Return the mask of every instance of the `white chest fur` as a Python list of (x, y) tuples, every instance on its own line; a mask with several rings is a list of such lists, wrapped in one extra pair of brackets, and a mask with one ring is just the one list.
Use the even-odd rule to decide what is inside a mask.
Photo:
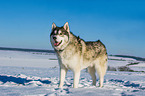
[(67, 53), (69, 54), (61, 53), (63, 54), (59, 54), (58, 58), (59, 60), (59, 64), (63, 64), (61, 65), (65, 66), (65, 68), (72, 70), (72, 71), (77, 68), (80, 68), (81, 58), (78, 54), (72, 54), (74, 55)]

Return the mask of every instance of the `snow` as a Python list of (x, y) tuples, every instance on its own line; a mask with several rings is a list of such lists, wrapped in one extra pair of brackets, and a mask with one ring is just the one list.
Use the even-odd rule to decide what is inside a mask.
[[(73, 88), (73, 73), (70, 71), (68, 71), (65, 82), (64, 83), (64, 87), (62, 88), (58, 88), (59, 80), (59, 68), (57, 58), (55, 54), (51, 53), (30, 52), (10, 51), (0, 51), (0, 92), (1, 96), (55, 96), (66, 95), (77, 96), (81, 95), (86, 96), (124, 96), (128, 95), (139, 96), (144, 96), (145, 92), (145, 62), (143, 61), (139, 61), (133, 58), (117, 57), (113, 56), (109, 56), (109, 59), (108, 64), (109, 68), (105, 76), (104, 84), (104, 88), (99, 88), (98, 79), (97, 80), (97, 84), (96, 86), (92, 86), (92, 81), (90, 76), (87, 72), (86, 70), (82, 70), (79, 84), (79, 88)], [(130, 70), (121, 70), (122, 66), (123, 68), (127, 68)]]

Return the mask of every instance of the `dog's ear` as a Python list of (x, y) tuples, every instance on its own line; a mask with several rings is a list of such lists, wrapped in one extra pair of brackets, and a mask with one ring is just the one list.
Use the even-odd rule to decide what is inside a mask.
[(52, 25), (52, 29), (56, 28), (56, 24), (54, 22)]
[(66, 22), (63, 27), (67, 32), (70, 32), (68, 22)]

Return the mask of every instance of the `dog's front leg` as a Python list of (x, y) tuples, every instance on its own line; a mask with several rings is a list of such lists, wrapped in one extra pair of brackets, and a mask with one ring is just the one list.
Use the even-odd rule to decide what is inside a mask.
[(67, 74), (67, 69), (63, 66), (61, 66), (60, 69), (60, 81), (59, 88), (62, 88), (64, 83), (66, 72)]
[(74, 74), (74, 81), (73, 86), (74, 88), (78, 88), (79, 81), (80, 75), (80, 71), (75, 71)]

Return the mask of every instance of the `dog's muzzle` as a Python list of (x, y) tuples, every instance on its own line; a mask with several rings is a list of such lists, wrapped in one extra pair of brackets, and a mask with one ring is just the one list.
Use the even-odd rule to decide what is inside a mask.
[(62, 39), (60, 42), (55, 41), (54, 46), (58, 46), (62, 43)]
[(54, 46), (58, 46), (62, 43), (62, 39), (59, 43), (57, 40), (57, 37), (53, 37), (54, 42), (55, 40)]

